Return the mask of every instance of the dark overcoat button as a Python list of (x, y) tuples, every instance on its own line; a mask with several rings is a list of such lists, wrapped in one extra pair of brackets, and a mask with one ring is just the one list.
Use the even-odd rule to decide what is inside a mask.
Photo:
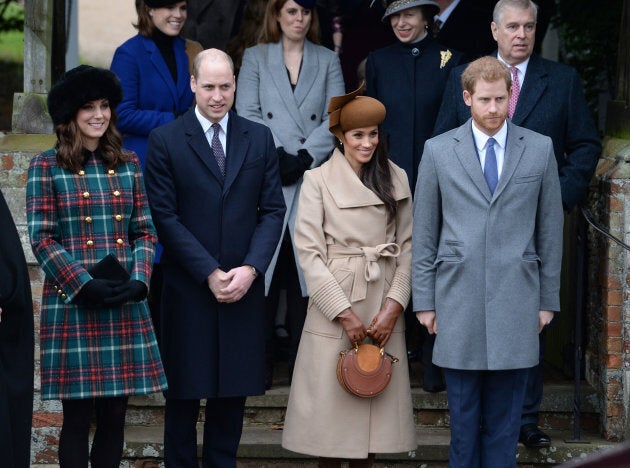
[(271, 119), (273, 118), (273, 114), (270, 112), (268, 112), (267, 115), (268, 118)]
[(419, 49), (414, 47), (411, 52), (414, 57), (418, 56), (420, 52)]
[(316, 115), (314, 114), (312, 114), (310, 118), (311, 118), (312, 121), (315, 121), (316, 119)]
[(300, 138), (300, 143), (302, 144), (307, 140), (305, 138)]

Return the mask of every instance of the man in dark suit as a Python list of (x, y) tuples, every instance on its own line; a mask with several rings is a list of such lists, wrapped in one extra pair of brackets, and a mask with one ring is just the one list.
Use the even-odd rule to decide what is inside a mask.
[[(544, 59), (533, 52), (537, 13), (536, 5), (529, 0), (500, 0), (495, 8), (491, 29), (498, 46), (497, 58), (512, 69), (513, 89), (520, 88), (511, 119), (512, 123), (546, 135), (552, 139), (558, 167), (563, 205), (567, 212), (582, 200), (592, 177), (601, 151), (601, 142), (587, 106), (579, 76), (575, 70), (569, 66)], [(542, 397), (542, 370), (540, 364), (530, 370), (521, 423), (520, 441), (531, 447), (544, 447), (550, 444), (550, 437), (537, 427), (538, 414)], [(462, 101), (461, 68), (455, 68), (450, 75), (434, 131), (434, 136), (461, 125), (470, 117), (470, 110)], [(544, 355), (544, 333), (541, 333), (540, 362)]]
[(184, 29), (184, 37), (200, 42), (206, 48), (216, 48), (224, 50), (231, 39), (237, 34), (240, 27), (243, 11), (246, 1), (244, 0), (187, 0), (187, 17)]
[(432, 362), (444, 369), (450, 413), (451, 439), (449, 462), (450, 468), (491, 467), (515, 467), (522, 405), (529, 369), (538, 362), (539, 333), (552, 319), (560, 304), (559, 299), (563, 221), (560, 188), (551, 138), (512, 124), (507, 118), (511, 82), (510, 73), (495, 57), (483, 57), (469, 64), (462, 76), (464, 100), (473, 117), (457, 128), (428, 140), (421, 161), (415, 196), (412, 257), (412, 296), (417, 318), (436, 338)]
[(230, 111), (234, 101), (235, 83), (233, 63), (227, 54), (216, 49), (202, 51), (195, 59), (191, 87), (195, 95), (196, 106), (176, 120), (150, 133), (146, 167), (146, 183), (154, 221), (164, 249), (162, 260), (164, 275), (162, 302), (162, 356), (169, 384), (166, 396), (165, 425), (165, 465), (171, 467), (197, 467), (196, 430), (201, 398), (207, 398), (203, 442), (203, 467), (234, 467), (240, 438), (246, 396), (263, 394), (265, 390), (265, 352), (264, 274), (280, 237), (285, 210), (273, 137), (268, 128), (240, 117)]
[(482, 56), (490, 54), (496, 47), (491, 32), (487, 26), (492, 17), (492, 3), (488, 0), (436, 0), (440, 7), (440, 14), (436, 15), (433, 30), (434, 36), (439, 43), (463, 53), (467, 62)]

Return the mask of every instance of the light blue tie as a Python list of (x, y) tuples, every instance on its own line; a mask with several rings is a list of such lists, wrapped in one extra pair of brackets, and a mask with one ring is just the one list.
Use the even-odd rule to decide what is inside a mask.
[(498, 182), (498, 174), (497, 161), (494, 146), (496, 141), (494, 138), (490, 138), (487, 140), (486, 151), (484, 169), (484, 176), (491, 194), (493, 194), (495, 189)]

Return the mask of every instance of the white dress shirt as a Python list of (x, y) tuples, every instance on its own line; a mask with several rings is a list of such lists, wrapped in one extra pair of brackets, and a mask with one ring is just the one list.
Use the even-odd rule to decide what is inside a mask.
[[(496, 142), (494, 147), (497, 161), (497, 172), (499, 181), (501, 175), (504, 161), (507, 136), (507, 122), (505, 122), (501, 128), (496, 134), (492, 136)], [(477, 128), (475, 123), (473, 120), (472, 129), (475, 144), (481, 165), (482, 173), (484, 169), (487, 146), (487, 142), (490, 137)]]
[[(212, 147), (212, 140), (214, 132), (212, 128), (213, 122), (210, 121), (201, 114), (198, 109), (198, 106), (195, 106), (195, 114), (202, 127), (210, 148)], [(222, 120), (218, 122), (221, 128), (219, 135), (219, 139), (222, 146), (227, 160), (227, 136), (226, 132), (228, 124), (229, 118), (229, 112), (225, 114)]]

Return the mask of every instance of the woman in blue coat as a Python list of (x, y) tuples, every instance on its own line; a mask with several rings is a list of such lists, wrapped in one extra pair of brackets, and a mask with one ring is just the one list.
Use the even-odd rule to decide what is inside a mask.
[[(151, 130), (172, 121), (187, 110), (191, 105), (194, 97), (190, 87), (190, 80), (193, 58), (202, 48), (201, 44), (179, 37), (187, 17), (187, 1), (165, 0), (139, 0), (137, 7), (138, 11), (137, 34), (116, 49), (110, 69), (120, 77), (123, 91), (123, 99), (117, 108), (118, 118), (117, 128), (122, 133), (124, 147), (135, 152), (144, 170), (148, 136)], [(162, 271), (159, 264), (162, 248), (157, 244), (155, 263), (151, 279), (149, 302), (152, 318), (158, 337), (160, 336), (160, 300), (162, 288)]]
[[(430, 0), (390, 0), (382, 20), (390, 23), (398, 42), (369, 54), (366, 65), (367, 95), (378, 99), (386, 106), (387, 114), (382, 129), (388, 138), (389, 158), (406, 171), (413, 194), (425, 140), (431, 136), (440, 106), (443, 92), (450, 70), (462, 62), (463, 54), (436, 43), (430, 33), (434, 17), (439, 11), (439, 4)], [(444, 389), (441, 373), (431, 362), (434, 337), (427, 336), (424, 341), (422, 357), (424, 368), (423, 388), (428, 391), (440, 391)], [(408, 320), (410, 331), (417, 326), (414, 320)], [(408, 343), (414, 342), (408, 337)]]
[(200, 44), (186, 40), (179, 36), (187, 17), (186, 8), (187, 1), (161, 0), (140, 0), (138, 7), (138, 22), (134, 25), (138, 30), (138, 34), (125, 42), (116, 49), (110, 68), (120, 79), (123, 90), (123, 99), (117, 108), (118, 118), (117, 128), (123, 135), (124, 147), (135, 152), (144, 167), (148, 136), (150, 131), (175, 119), (189, 108), (193, 100), (193, 94), (190, 88), (190, 64), (187, 48), (192, 51), (191, 56), (202, 49)]

